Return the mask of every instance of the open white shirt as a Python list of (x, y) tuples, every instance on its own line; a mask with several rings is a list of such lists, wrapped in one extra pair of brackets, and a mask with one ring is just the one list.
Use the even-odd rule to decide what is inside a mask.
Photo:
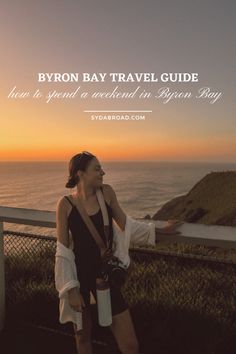
[[(76, 326), (78, 331), (82, 329), (82, 313), (74, 310), (69, 304), (68, 299), (68, 290), (75, 287), (81, 287), (77, 275), (77, 271), (75, 263), (75, 255), (73, 249), (73, 237), (69, 229), (69, 248), (65, 246), (58, 240), (56, 245), (55, 264), (54, 272), (55, 276), (55, 285), (59, 298), (59, 323), (73, 322)], [(155, 223), (151, 222), (143, 222), (135, 219), (126, 214), (126, 219), (125, 230), (121, 230), (117, 224), (112, 218), (113, 236), (113, 254), (119, 258), (127, 268), (130, 263), (129, 249), (131, 245), (155, 245)]]

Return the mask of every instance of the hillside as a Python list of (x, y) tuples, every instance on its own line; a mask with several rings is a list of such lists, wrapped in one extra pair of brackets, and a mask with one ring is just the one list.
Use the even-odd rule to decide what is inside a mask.
[(174, 198), (165, 204), (153, 215), (152, 219), (157, 220), (179, 219), (186, 222), (193, 223), (201, 223), (211, 225), (221, 225), (236, 226), (236, 171), (224, 171), (222, 172), (212, 172), (208, 174), (195, 184), (191, 190), (185, 195)]

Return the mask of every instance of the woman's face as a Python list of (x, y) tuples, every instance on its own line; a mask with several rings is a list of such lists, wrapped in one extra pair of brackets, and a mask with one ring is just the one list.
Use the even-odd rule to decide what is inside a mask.
[(82, 171), (78, 171), (79, 174), (81, 179), (87, 184), (94, 186), (101, 186), (103, 183), (103, 176), (105, 173), (97, 158), (93, 158), (89, 163), (87, 168), (86, 171)]

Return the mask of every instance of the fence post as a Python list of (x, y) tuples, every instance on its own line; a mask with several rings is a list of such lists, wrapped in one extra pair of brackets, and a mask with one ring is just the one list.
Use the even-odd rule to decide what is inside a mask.
[(3, 222), (0, 221), (0, 331), (3, 330), (5, 322), (5, 273), (4, 254), (4, 245), (3, 226)]

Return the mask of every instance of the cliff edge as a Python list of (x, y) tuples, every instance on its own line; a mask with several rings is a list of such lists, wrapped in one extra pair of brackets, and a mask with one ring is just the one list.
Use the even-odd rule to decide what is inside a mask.
[(212, 172), (208, 174), (195, 184), (191, 190), (185, 195), (179, 196), (166, 203), (153, 215), (152, 220), (158, 220), (179, 219), (186, 222), (193, 223), (198, 223), (212, 225), (236, 226), (236, 171), (225, 171), (221, 172)]

